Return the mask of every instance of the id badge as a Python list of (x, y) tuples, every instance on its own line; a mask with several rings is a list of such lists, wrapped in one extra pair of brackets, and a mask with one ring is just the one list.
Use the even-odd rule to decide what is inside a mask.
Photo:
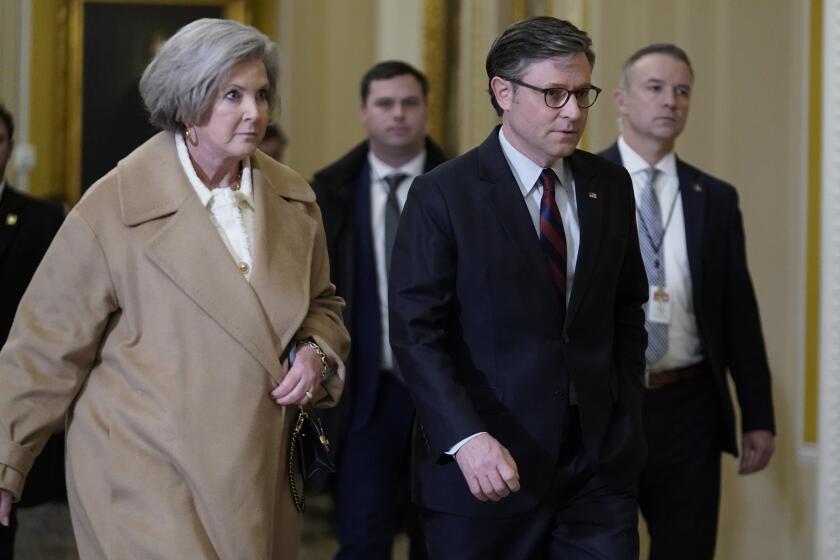
[(669, 324), (671, 316), (671, 299), (669, 294), (664, 287), (656, 286), (649, 286), (648, 319), (651, 323)]

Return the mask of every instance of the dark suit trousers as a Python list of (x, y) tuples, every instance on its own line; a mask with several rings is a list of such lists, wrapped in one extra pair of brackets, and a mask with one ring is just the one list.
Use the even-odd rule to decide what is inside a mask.
[(651, 539), (650, 560), (708, 560), (713, 558), (716, 539), (720, 490), (721, 464), (721, 431), (719, 405), (713, 381), (709, 375), (701, 375), (683, 382), (646, 392), (643, 409), (643, 415), (649, 451), (648, 462), (639, 479), (639, 499), (642, 513), (647, 523)]
[(585, 459), (581, 443), (579, 423), (576, 412), (571, 414), (569, 437), (564, 444), (558, 462), (558, 471), (545, 501), (535, 510), (511, 518), (481, 519), (424, 510), (424, 527), (430, 559), (439, 560), (636, 560), (639, 554), (637, 493), (635, 484), (621, 491), (610, 488), (591, 470)]
[(410, 444), (414, 414), (413, 402), (404, 386), (389, 373), (382, 373), (371, 418), (365, 426), (350, 431), (347, 435), (337, 462), (335, 497), (340, 548), (336, 560), (387, 560), (391, 558), (394, 535), (403, 523), (407, 523), (411, 541), (410, 558), (414, 560), (426, 559), (425, 546), (420, 531), (418, 516), (409, 501)]

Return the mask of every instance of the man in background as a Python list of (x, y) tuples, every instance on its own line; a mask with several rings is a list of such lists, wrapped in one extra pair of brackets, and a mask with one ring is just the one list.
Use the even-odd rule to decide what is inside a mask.
[(425, 558), (425, 547), (414, 515), (409, 512), (408, 489), (409, 454), (414, 407), (395, 364), (388, 339), (388, 307), (387, 284), (391, 251), (400, 213), (414, 178), (446, 160), (442, 151), (426, 135), (428, 81), (423, 74), (403, 61), (386, 61), (373, 66), (361, 80), (361, 118), (369, 137), (337, 161), (316, 173), (313, 184), (323, 216), (331, 264), (331, 274), (339, 295), (348, 302), (343, 315), (353, 341), (344, 395), (337, 409), (322, 413), (329, 431), (338, 444), (334, 493), (340, 549), (337, 558), (373, 560), (390, 558), (394, 534), (408, 511), (411, 559)]
[(713, 558), (715, 548), (720, 492), (721, 450), (737, 455), (736, 422), (726, 374), (728, 369), (734, 382), (741, 411), (742, 453), (739, 472), (746, 475), (766, 468), (774, 449), (774, 421), (770, 375), (757, 304), (747, 264), (742, 219), (735, 188), (678, 159), (673, 149), (687, 119), (694, 77), (690, 59), (680, 47), (672, 44), (653, 44), (637, 51), (625, 63), (614, 99), (621, 116), (621, 137), (601, 155), (625, 166), (633, 179), (640, 244), (649, 283), (650, 298), (646, 308), (646, 327), (649, 335), (643, 414), (650, 456), (639, 482), (640, 504), (651, 538), (650, 560)]
[[(16, 190), (5, 180), (5, 173), (14, 145), (14, 121), (10, 112), (0, 103), (0, 287), (0, 348), (6, 341), (20, 300), (42, 258), (63, 221), (63, 210), (59, 205), (36, 199)], [(66, 501), (63, 450), (63, 435), (55, 435), (50, 440), (28, 476), (26, 497), (17, 506), (30, 506), (53, 500)], [(14, 542), (17, 526), (15, 509), (13, 509), (9, 527), (0, 526), (0, 560), (13, 559)], [(55, 426), (56, 430), (61, 430), (64, 426)]]
[(288, 139), (285, 133), (279, 125), (275, 124), (269, 124), (266, 129), (265, 135), (259, 145), (259, 149), (277, 161), (283, 163), (285, 162), (285, 151), (288, 145)]

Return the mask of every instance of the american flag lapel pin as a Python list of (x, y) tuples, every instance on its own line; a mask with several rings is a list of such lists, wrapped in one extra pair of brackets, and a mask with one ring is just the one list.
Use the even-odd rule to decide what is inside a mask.
[(597, 199), (598, 197), (597, 193), (595, 192), (589, 192), (588, 194), (589, 198), (593, 199)]
[(693, 186), (693, 190), (698, 193), (703, 191), (703, 187), (700, 184), (696, 183)]

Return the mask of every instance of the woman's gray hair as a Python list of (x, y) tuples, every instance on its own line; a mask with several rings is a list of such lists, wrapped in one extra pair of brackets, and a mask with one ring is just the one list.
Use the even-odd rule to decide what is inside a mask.
[(140, 92), (150, 116), (150, 123), (162, 129), (172, 131), (182, 130), (184, 126), (200, 122), (212, 107), (224, 79), (233, 67), (245, 61), (259, 60), (264, 63), (269, 83), (269, 109), (273, 109), (277, 102), (279, 73), (279, 61), (277, 46), (255, 28), (235, 21), (218, 19), (199, 19), (183, 27), (167, 40), (145, 70), (139, 84)]

